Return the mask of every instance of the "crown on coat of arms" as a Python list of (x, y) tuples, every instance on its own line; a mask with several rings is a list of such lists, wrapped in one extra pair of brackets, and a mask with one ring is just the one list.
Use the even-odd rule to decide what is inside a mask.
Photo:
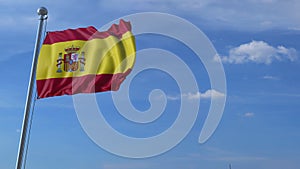
[(77, 53), (75, 52), (79, 51), (80, 47), (75, 47), (72, 45), (71, 47), (65, 48), (65, 52), (69, 54), (70, 53)]

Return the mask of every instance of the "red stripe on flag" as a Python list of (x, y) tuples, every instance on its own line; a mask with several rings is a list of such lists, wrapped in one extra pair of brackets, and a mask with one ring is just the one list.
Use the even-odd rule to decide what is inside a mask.
[(36, 81), (37, 83), (38, 94), (39, 98), (43, 98), (56, 96), (67, 95), (71, 95), (79, 93), (91, 93), (109, 91), (117, 91), (119, 88), (121, 84), (125, 79), (127, 75), (131, 72), (131, 68), (124, 73), (112, 74), (91, 75), (87, 75), (80, 77), (55, 78), (50, 79), (38, 80)]
[(120, 20), (120, 22), (117, 26), (117, 24), (113, 24), (107, 31), (99, 32), (96, 28), (92, 26), (85, 28), (69, 29), (61, 31), (59, 31), (47, 32), (47, 35), (43, 43), (43, 44), (47, 44), (49, 45), (60, 42), (70, 41), (77, 40), (81, 40), (85, 41), (97, 38), (102, 39), (106, 38), (110, 36), (114, 36), (118, 38), (121, 38), (123, 34), (129, 31), (131, 31), (131, 27), (130, 22), (127, 22), (123, 20)]

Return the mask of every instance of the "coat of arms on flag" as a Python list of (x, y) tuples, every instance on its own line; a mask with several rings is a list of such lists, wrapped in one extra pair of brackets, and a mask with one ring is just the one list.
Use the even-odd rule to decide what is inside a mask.
[(63, 56), (63, 53), (59, 53), (57, 61), (57, 68), (58, 68), (56, 72), (58, 73), (62, 73), (62, 65), (65, 72), (73, 72), (78, 70), (79, 68), (80, 72), (82, 72), (84, 71), (85, 59), (85, 55), (84, 57), (85, 52), (83, 52), (83, 51), (79, 53), (80, 47), (76, 47), (72, 46), (70, 47), (65, 49), (65, 53)]

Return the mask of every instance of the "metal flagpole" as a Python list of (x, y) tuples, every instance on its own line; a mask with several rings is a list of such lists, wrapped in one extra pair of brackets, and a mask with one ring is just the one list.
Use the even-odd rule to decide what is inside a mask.
[(18, 155), (16, 163), (16, 168), (14, 169), (22, 169), (24, 162), (24, 152), (26, 141), (27, 135), (28, 123), (31, 111), (31, 104), (33, 97), (33, 93), (35, 78), (37, 63), (38, 56), (39, 54), (40, 46), (42, 38), (43, 28), (44, 22), (47, 18), (48, 10), (44, 7), (40, 7), (37, 11), (37, 12), (39, 16), (39, 22), (36, 39), (34, 51), (33, 56), (32, 64), (29, 82), (28, 88), (26, 101), (25, 105), (23, 121), (21, 135), (20, 139)]

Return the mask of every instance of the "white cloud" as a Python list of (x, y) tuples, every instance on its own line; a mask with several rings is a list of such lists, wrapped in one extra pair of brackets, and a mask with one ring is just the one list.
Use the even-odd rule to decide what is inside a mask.
[[(216, 90), (212, 89), (210, 89), (208, 90), (203, 93), (199, 92), (193, 93), (184, 93), (181, 95), (182, 97), (187, 99), (189, 100), (200, 99), (198, 98), (205, 99), (216, 99), (221, 98), (225, 96), (225, 94)], [(180, 96), (167, 96), (168, 99), (173, 100), (179, 100), (180, 98)]]
[(300, 27), (299, 21), (300, 17), (298, 13), (300, 1), (294, 0), (289, 1), (269, 0), (246, 0), (240, 1), (230, 0), (226, 1), (208, 0), (176, 0), (178, 1), (170, 0), (166, 0), (162, 1), (158, 0), (127, 0), (125, 4), (122, 0), (111, 0), (109, 4), (104, 1), (99, 1), (99, 6), (105, 10), (114, 12), (115, 11), (129, 12), (152, 11), (165, 12), (175, 14), (181, 16), (189, 16), (196, 19), (205, 26), (209, 26), (211, 28), (230, 27), (235, 29), (254, 30), (263, 30), (273, 28), (277, 28)]
[[(207, 26), (211, 29), (214, 28), (219, 29), (224, 27), (228, 28), (248, 30), (262, 30), (276, 28), (286, 29), (289, 28), (299, 28), (300, 26), (299, 20), (300, 16), (298, 11), (300, 6), (300, 1), (296, 0), (283, 1), (275, 0), (245, 0), (241, 1), (231, 0), (226, 1), (210, 0), (163, 0), (165, 1), (157, 0), (128, 0), (125, 2), (121, 0), (110, 0), (108, 4), (107, 1), (88, 2), (76, 0), (72, 3), (81, 5), (73, 5), (72, 8), (68, 8), (70, 1), (63, 1), (53, 0), (42, 3), (49, 9), (49, 26), (58, 24), (65, 26), (73, 26), (85, 23), (86, 17), (90, 17), (91, 13), (95, 16), (101, 15), (101, 21), (104, 18), (115, 19), (125, 14), (132, 14), (136, 12), (151, 11), (170, 13), (186, 18), (196, 18), (193, 22), (197, 22), (202, 26)], [(15, 25), (16, 21), (20, 26), (18, 27), (24, 28), (23, 23), (28, 26), (26, 22), (19, 22), (23, 16), (30, 16), (35, 17), (35, 21), (29, 24), (36, 24), (37, 17), (35, 12), (37, 7), (40, 5), (40, 2), (32, 0), (28, 0), (24, 1), (20, 0), (0, 0), (2, 7), (1, 12), (2, 20), (8, 20), (8, 23), (2, 22), (0, 25)], [(99, 23), (99, 17), (92, 17), (97, 20), (90, 21), (92, 20), (88, 19), (89, 24)], [(77, 16), (79, 10), (88, 16), (80, 18)], [(13, 9), (21, 9), (22, 15), (21, 15)], [(68, 12), (68, 16), (64, 15)], [(10, 17), (12, 18), (5, 19), (5, 18)]]
[(207, 90), (207, 91), (203, 93), (199, 93), (201, 98), (220, 98), (225, 96), (225, 94), (217, 91), (213, 89), (211, 90)]
[[(294, 0), (287, 1), (271, 0), (248, 0), (240, 1), (230, 0), (226, 1), (210, 0), (163, 0), (128, 0), (125, 2), (121, 0), (111, 0), (108, 4), (106, 0), (92, 3), (75, 0), (74, 4), (81, 4), (75, 5), (68, 9), (69, 1), (62, 1), (54, 0), (43, 3), (49, 10), (49, 23), (48, 27), (54, 29), (58, 28), (62, 29), (70, 26), (74, 27), (78, 25), (100, 23), (98, 17), (91, 17), (91, 13), (95, 16), (101, 15), (101, 20), (107, 22), (108, 20), (115, 19), (124, 15), (131, 14), (137, 12), (150, 11), (154, 11), (174, 14), (184, 18), (195, 18), (191, 21), (195, 24), (212, 29), (219, 29), (226, 28), (248, 30), (263, 30), (275, 28), (287, 29), (300, 27), (298, 11), (300, 6), (300, 1)], [(23, 0), (0, 0), (2, 6), (1, 21), (9, 21), (7, 22), (0, 22), (1, 28), (6, 29), (9, 25), (9, 28), (30, 28), (35, 27), (37, 21), (36, 8), (41, 4), (37, 1), (31, 0), (21, 1)], [(87, 22), (86, 17), (80, 18), (77, 17), (78, 11), (85, 14), (89, 17)], [(34, 21), (26, 22), (28, 17), (33, 17)], [(13, 9), (21, 9), (22, 15), (21, 15)], [(68, 12), (68, 16), (64, 15)]]
[(288, 28), (289, 30), (300, 31), (300, 27), (290, 27)]
[(183, 94), (183, 96), (190, 100), (199, 99), (199, 98), (206, 99), (211, 99), (209, 98), (215, 99), (220, 98), (225, 96), (225, 94), (220, 92), (213, 89), (210, 89), (208, 90), (203, 93), (198, 92), (196, 93), (191, 93)]
[(270, 80), (281, 80), (277, 77), (268, 75), (266, 75), (262, 77), (263, 79)]
[(243, 116), (244, 117), (249, 118), (254, 117), (255, 114), (252, 112), (246, 112), (248, 113), (244, 113)]
[(222, 62), (222, 58), (219, 54), (215, 54), (217, 55), (214, 55), (213, 60), (215, 62)]
[(226, 63), (241, 64), (250, 62), (255, 63), (270, 64), (275, 61), (285, 61), (283, 60), (295, 61), (297, 58), (297, 51), (293, 48), (287, 48), (283, 46), (280, 46), (274, 47), (263, 41), (252, 41), (252, 42), (240, 45), (240, 46), (230, 49), (229, 54), (229, 56), (222, 57), (222, 61)]
[[(176, 96), (169, 96), (168, 94), (167, 99), (172, 100), (179, 100), (180, 98)], [(162, 97), (162, 96), (161, 95), (161, 97)]]

